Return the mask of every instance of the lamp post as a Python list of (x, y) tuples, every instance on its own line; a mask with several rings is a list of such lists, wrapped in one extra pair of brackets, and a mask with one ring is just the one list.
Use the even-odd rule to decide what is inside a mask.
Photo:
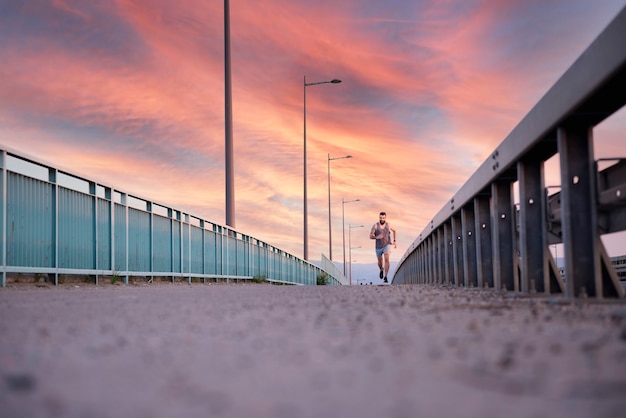
[(352, 158), (352, 155), (349, 155), (341, 157), (331, 158), (329, 152), (328, 157), (328, 214), (329, 236), (329, 258), (332, 262), (332, 243), (331, 220), (331, 194), (330, 183), (331, 179), (330, 174), (330, 161), (344, 159)]
[(233, 126), (232, 103), (231, 60), (230, 35), (230, 13), (229, 0), (224, 0), (224, 16), (225, 48), (225, 203), (226, 225), (232, 228), (235, 227), (234, 188)]
[[(352, 282), (352, 265), (354, 261), (358, 261), (355, 259), (350, 259), (350, 267), (349, 271), (350, 281), (350, 286)], [(352, 247), (351, 249), (355, 249), (360, 248), (362, 247), (360, 246), (356, 247)]]
[(331, 83), (332, 84), (336, 84), (341, 83), (341, 80), (335, 79), (328, 81), (309, 83), (306, 82), (306, 76), (304, 76), (303, 88), (304, 94), (304, 107), (304, 126), (303, 130), (304, 144), (304, 184), (303, 188), (304, 202), (304, 208), (303, 210), (304, 214), (303, 218), (304, 222), (304, 245), (303, 258), (308, 261), (308, 214), (307, 191), (307, 157), (306, 134), (306, 87), (315, 85)]
[[(362, 228), (365, 226), (363, 225), (357, 225), (355, 226), (349, 225), (349, 254), (350, 266), (349, 283), (351, 286), (352, 282), (352, 260), (351, 251), (353, 248), (351, 245), (351, 230), (355, 228)], [(362, 248), (359, 246), (357, 247), (353, 247), (356, 248)]]
[(343, 256), (343, 273), (345, 278), (346, 272), (346, 264), (345, 243), (345, 204), (348, 203), (357, 202), (361, 201), (358, 199), (346, 201), (342, 198), (342, 232), (343, 240), (342, 238)]

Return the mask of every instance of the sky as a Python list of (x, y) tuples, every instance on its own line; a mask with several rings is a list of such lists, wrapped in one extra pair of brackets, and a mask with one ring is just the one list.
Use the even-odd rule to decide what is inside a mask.
[[(328, 159), (350, 155), (354, 158), (330, 160), (333, 260), (341, 263), (351, 241), (354, 264), (376, 262), (369, 230), (382, 210), (398, 233), (398, 246), (390, 257), (396, 262), (433, 217), (625, 5), (626, 0), (474, 0), (462, 1), (410, 0), (263, 0), (230, 0), (233, 113), (235, 229), (302, 258), (303, 252), (303, 84), (341, 78), (342, 83), (306, 87), (309, 259), (318, 260), (329, 253), (328, 214)], [(0, 144), (128, 193), (166, 205), (217, 224), (225, 224), (224, 31), (223, 2), (202, 0), (93, 0), (0, 0)], [(595, 129), (595, 158), (623, 156), (626, 113), (623, 109)], [(550, 161), (546, 165), (547, 185), (559, 182)]]

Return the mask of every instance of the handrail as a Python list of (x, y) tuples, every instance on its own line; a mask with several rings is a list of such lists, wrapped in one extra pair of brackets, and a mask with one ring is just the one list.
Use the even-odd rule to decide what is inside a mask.
[[(203, 279), (247, 280), (259, 276), (270, 282), (309, 285), (316, 285), (317, 276), (325, 272), (323, 268), (301, 259), (261, 240), (169, 205), (143, 198), (46, 162), (0, 144), (0, 218), (2, 286), (6, 286), (7, 274), (54, 275), (54, 283), (58, 283), (59, 275), (81, 275), (94, 276), (97, 285), (99, 276), (123, 277), (127, 284), (130, 276), (184, 278), (191, 282), (192, 278)], [(329, 276), (329, 284), (342, 284), (342, 280), (332, 272), (327, 272)]]
[[(626, 8), (624, 8), (490, 155), (467, 181), (429, 222), (403, 255), (394, 275), (393, 283), (403, 283), (418, 280), (429, 282), (450, 280), (451, 269), (456, 269), (457, 276), (468, 275), (474, 277), (473, 271), (488, 266), (484, 259), (475, 259), (478, 244), (487, 252), (487, 238), (468, 244), (460, 244), (448, 257), (446, 248), (439, 242), (446, 237), (446, 245), (453, 246), (449, 237), (466, 238), (458, 232), (474, 233), (479, 240), (477, 213), (482, 217), (480, 225), (492, 235), (499, 232), (502, 238), (508, 234), (514, 239), (516, 235), (498, 227), (496, 210), (502, 209), (503, 220), (508, 212), (515, 213), (510, 201), (510, 185), (519, 180), (528, 194), (543, 185), (543, 163), (556, 154), (560, 154), (562, 183), (567, 189), (567, 200), (572, 207), (566, 209), (569, 223), (577, 216), (574, 208), (587, 197), (595, 203), (583, 214), (592, 225), (587, 234), (596, 235), (597, 216), (595, 174), (585, 168), (593, 161), (592, 128), (626, 104), (626, 49), (623, 44), (626, 37)], [(520, 275), (529, 280), (529, 272), (513, 265), (525, 254), (524, 263), (530, 258), (527, 240), (541, 241), (544, 226), (539, 225), (539, 230), (529, 233), (534, 224), (542, 224), (536, 217), (543, 216), (541, 211), (534, 211), (521, 204), (520, 213), (525, 231), (519, 238), (524, 242), (505, 243), (512, 248), (495, 248), (489, 236), (489, 262), (495, 270), (505, 267), (513, 277), (501, 277), (502, 270), (495, 272), (496, 277), (515, 290), (526, 290), (531, 284), (516, 276)], [(595, 278), (582, 284), (570, 279), (567, 291), (568, 296), (577, 296), (585, 292), (616, 292), (623, 296), (623, 289), (606, 290), (614, 286), (605, 283), (615, 279)], [(600, 243), (586, 249), (593, 251), (594, 259), (585, 271), (595, 271), (603, 250)], [(563, 242), (567, 245), (581, 244), (574, 225), (570, 225)], [(572, 178), (581, 179), (587, 190), (579, 193), (580, 187), (570, 187)], [(571, 249), (568, 274), (574, 276), (575, 249)], [(535, 255), (543, 266), (549, 265), (548, 255)], [(417, 264), (403, 271), (409, 257), (415, 257)], [(485, 224), (485, 210), (490, 203), (489, 221)], [(546, 204), (535, 196), (530, 202)], [(553, 287), (558, 278), (547, 278)], [(502, 260), (508, 256), (509, 249), (513, 252), (510, 260)], [(538, 281), (545, 279), (540, 275), (531, 279)], [(415, 274), (426, 276), (416, 280)], [(542, 267), (545, 275), (552, 274)], [(520, 245), (525, 253), (519, 254)], [(497, 254), (501, 250), (508, 254)]]

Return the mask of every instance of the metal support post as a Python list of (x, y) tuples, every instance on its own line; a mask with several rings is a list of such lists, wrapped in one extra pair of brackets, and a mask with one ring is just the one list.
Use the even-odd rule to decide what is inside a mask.
[(519, 183), (520, 205), (520, 241), (519, 245), (520, 251), (520, 265), (521, 269), (520, 286), (522, 294), (534, 289), (538, 292), (549, 291), (548, 261), (545, 257), (547, 245), (546, 203), (544, 189), (544, 162), (537, 159), (529, 158), (517, 164)]
[(452, 216), (452, 242), (453, 264), (453, 285), (460, 286), (464, 285), (464, 279), (463, 272), (464, 274), (463, 261), (463, 254), (462, 241), (463, 243), (462, 229), (460, 216)]
[(454, 274), (453, 255), (453, 237), (451, 229), (451, 223), (446, 221), (443, 225), (444, 245), (445, 247), (443, 256), (444, 260), (444, 279), (443, 284), (450, 285), (453, 281)]
[(437, 277), (436, 284), (443, 284), (443, 276), (444, 266), (443, 255), (445, 250), (445, 246), (442, 228), (438, 228), (436, 232), (436, 251), (437, 251), (436, 255)]
[(494, 284), (496, 289), (506, 288), (508, 290), (514, 290), (515, 286), (514, 257), (514, 232), (512, 190), (512, 184), (507, 181), (492, 182), (493, 210), (492, 216), (493, 236), (492, 244), (493, 254)]
[(491, 228), (490, 207), (489, 196), (479, 196), (474, 199), (475, 229), (476, 250), (478, 287), (493, 287), (493, 264)]
[(473, 205), (467, 205), (461, 209), (461, 215), (463, 251), (463, 268), (466, 287), (472, 287), (477, 285), (477, 279), (476, 244), (474, 229), (475, 223)]
[(579, 297), (583, 292), (590, 296), (598, 296), (602, 294), (601, 287), (601, 274), (598, 247), (596, 182), (594, 165), (592, 128), (585, 125), (569, 125), (559, 127), (557, 131), (557, 143), (560, 156), (561, 178), (561, 199), (563, 242), (565, 258), (566, 296), (571, 297)]

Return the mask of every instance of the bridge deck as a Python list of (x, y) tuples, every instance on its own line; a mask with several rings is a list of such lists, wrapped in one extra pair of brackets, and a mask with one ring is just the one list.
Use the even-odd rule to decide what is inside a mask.
[(17, 417), (76, 416), (104, 417), (133, 416), (137, 417), (208, 416), (231, 417), (438, 417), (527, 417), (531, 416), (606, 417), (623, 415), (626, 405), (626, 307), (622, 301), (569, 301), (539, 297), (528, 298), (489, 291), (426, 286), (395, 286), (309, 287), (257, 285), (105, 285), (65, 284), (44, 289), (31, 285), (24, 287), (9, 286), (0, 290), (0, 415)]

